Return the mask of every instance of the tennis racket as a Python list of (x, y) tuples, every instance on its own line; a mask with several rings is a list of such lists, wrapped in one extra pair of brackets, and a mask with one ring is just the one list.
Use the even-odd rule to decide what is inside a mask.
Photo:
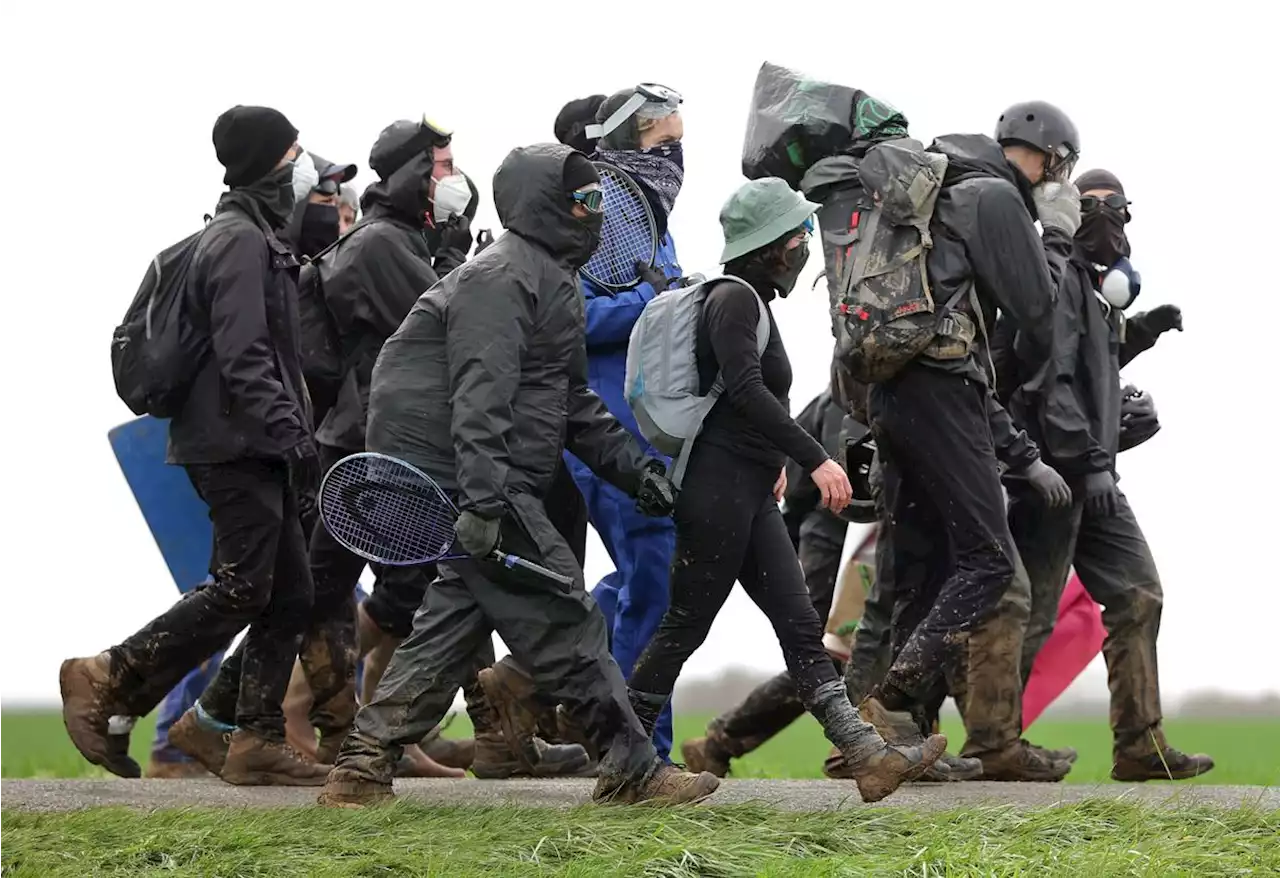
[(635, 265), (639, 261), (651, 267), (655, 265), (658, 243), (657, 227), (649, 203), (634, 180), (622, 170), (603, 162), (594, 162), (601, 180), (604, 212), (600, 243), (589, 261), (582, 267), (581, 272), (588, 279), (609, 291), (623, 291), (634, 287), (641, 281)]
[[(367, 452), (350, 455), (337, 462), (324, 476), (319, 491), (319, 513), (326, 529), (341, 545), (364, 559), (391, 566), (405, 566), (472, 558), (468, 553), (455, 551), (457, 508), (434, 480), (411, 464), (387, 455)], [(519, 567), (566, 586), (572, 585), (573, 579), (521, 558), (495, 549), (488, 558), (510, 568)]]

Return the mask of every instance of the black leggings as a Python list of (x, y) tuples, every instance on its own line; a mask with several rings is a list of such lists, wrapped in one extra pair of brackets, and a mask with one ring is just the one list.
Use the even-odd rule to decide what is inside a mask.
[(802, 702), (808, 705), (816, 688), (839, 677), (821, 641), (823, 631), (782, 515), (771, 492), (779, 472), (742, 459), (723, 449), (698, 443), (694, 448), (676, 508), (677, 541), (671, 580), (671, 602), (659, 628), (636, 663), (628, 684), (635, 692), (669, 696), (685, 661), (702, 643), (737, 579), (772, 623)]

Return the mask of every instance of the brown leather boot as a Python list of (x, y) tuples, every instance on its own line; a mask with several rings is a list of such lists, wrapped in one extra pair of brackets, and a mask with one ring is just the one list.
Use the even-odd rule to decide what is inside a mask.
[(708, 728), (706, 736), (687, 740), (681, 743), (681, 754), (689, 770), (693, 772), (707, 772), (721, 778), (725, 777), (730, 771), (731, 753), (724, 747), (722, 739), (714, 729)]
[(171, 728), (168, 733), (168, 740), (170, 744), (194, 760), (214, 775), (221, 776), (225, 763), (232, 733), (209, 728), (199, 722), (195, 707), (187, 710)]
[(116, 703), (117, 697), (110, 675), (110, 653), (104, 652), (92, 657), (69, 659), (62, 663), (59, 675), (64, 724), (73, 743), (85, 759), (121, 777), (138, 778), (142, 774), (140, 765), (128, 754), (129, 728), (121, 730), (119, 734), (112, 734), (108, 724), (113, 714), (119, 712)]
[[(497, 715), (502, 735), (514, 756), (526, 773), (532, 774), (538, 754), (532, 742), (537, 734), (540, 710), (534, 698), (535, 688), (532, 681), (515, 672), (501, 662), (478, 672), (478, 679), (486, 699)], [(481, 745), (477, 742), (478, 751)]]
[(609, 783), (607, 778), (599, 778), (592, 799), (598, 803), (619, 804), (651, 803), (657, 805), (675, 805), (699, 802), (713, 794), (720, 784), (720, 779), (708, 772), (695, 773), (682, 770), (671, 764), (661, 763), (645, 780), (638, 782), (629, 782), (619, 786)]
[(1168, 745), (1162, 729), (1158, 726), (1149, 732), (1149, 736), (1129, 747), (1116, 747), (1113, 753), (1113, 768), (1110, 775), (1114, 780), (1126, 782), (1144, 782), (1150, 780), (1182, 780), (1197, 777), (1213, 769), (1214, 761), (1210, 756), (1203, 754), (1187, 755)]
[(335, 767), (328, 775), (324, 782), (324, 788), (316, 800), (320, 806), (355, 809), (389, 803), (396, 799), (391, 783), (383, 783), (373, 780), (362, 774), (342, 767)]
[(237, 729), (232, 735), (221, 777), (225, 781), (237, 785), (319, 786), (324, 784), (332, 766), (311, 761), (282, 741), (269, 740), (244, 729)]
[(1076, 749), (1071, 747), (1053, 748), (1047, 748), (1027, 742), (1028, 746), (1043, 753), (1049, 760), (1057, 762), (1066, 762), (1069, 764), (1073, 764), (1077, 761), (1078, 753)]
[(937, 760), (946, 749), (947, 739), (942, 735), (932, 735), (921, 744), (911, 746), (889, 745), (870, 756), (855, 762), (851, 753), (844, 754), (863, 801), (868, 802), (879, 801), (894, 792), (902, 783), (919, 779)]
[(887, 743), (896, 745), (915, 746), (923, 744), (925, 739), (919, 725), (908, 711), (891, 711), (874, 695), (867, 695), (858, 706), (859, 715), (864, 722), (870, 723)]
[(1036, 748), (1025, 741), (1020, 740), (999, 751), (988, 753), (974, 754), (981, 760), (984, 780), (1022, 782), (1059, 782), (1070, 772), (1071, 763), (1061, 760), (1053, 760), (1046, 751)]
[(149, 779), (189, 779), (213, 776), (200, 762), (190, 760), (182, 761), (168, 761), (158, 760), (154, 756), (150, 759), (143, 776)]

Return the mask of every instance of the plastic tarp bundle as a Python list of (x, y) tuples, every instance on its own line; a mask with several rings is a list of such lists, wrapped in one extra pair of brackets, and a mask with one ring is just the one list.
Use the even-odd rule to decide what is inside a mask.
[(897, 109), (859, 89), (818, 81), (786, 68), (765, 61), (756, 79), (742, 153), (742, 170), (747, 179), (778, 176), (797, 189), (807, 170), (820, 160), (839, 155), (861, 156), (869, 146), (878, 141), (907, 135), (907, 120)]

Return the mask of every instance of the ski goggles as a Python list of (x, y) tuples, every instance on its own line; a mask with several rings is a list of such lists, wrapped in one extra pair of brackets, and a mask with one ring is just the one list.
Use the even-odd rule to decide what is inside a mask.
[(649, 119), (662, 118), (678, 111), (683, 99), (680, 93), (666, 86), (650, 83), (643, 83), (636, 86), (634, 94), (601, 124), (587, 125), (584, 132), (587, 137), (593, 139), (600, 139), (617, 129), (634, 115)]
[(599, 188), (577, 189), (569, 195), (573, 203), (582, 205), (589, 213), (598, 214), (603, 213), (604, 209), (603, 200), (603, 190)]
[(1096, 196), (1084, 195), (1080, 197), (1080, 207), (1083, 212), (1090, 212), (1104, 205), (1118, 212), (1128, 213), (1129, 200), (1123, 194), (1116, 193), (1101, 198)]

